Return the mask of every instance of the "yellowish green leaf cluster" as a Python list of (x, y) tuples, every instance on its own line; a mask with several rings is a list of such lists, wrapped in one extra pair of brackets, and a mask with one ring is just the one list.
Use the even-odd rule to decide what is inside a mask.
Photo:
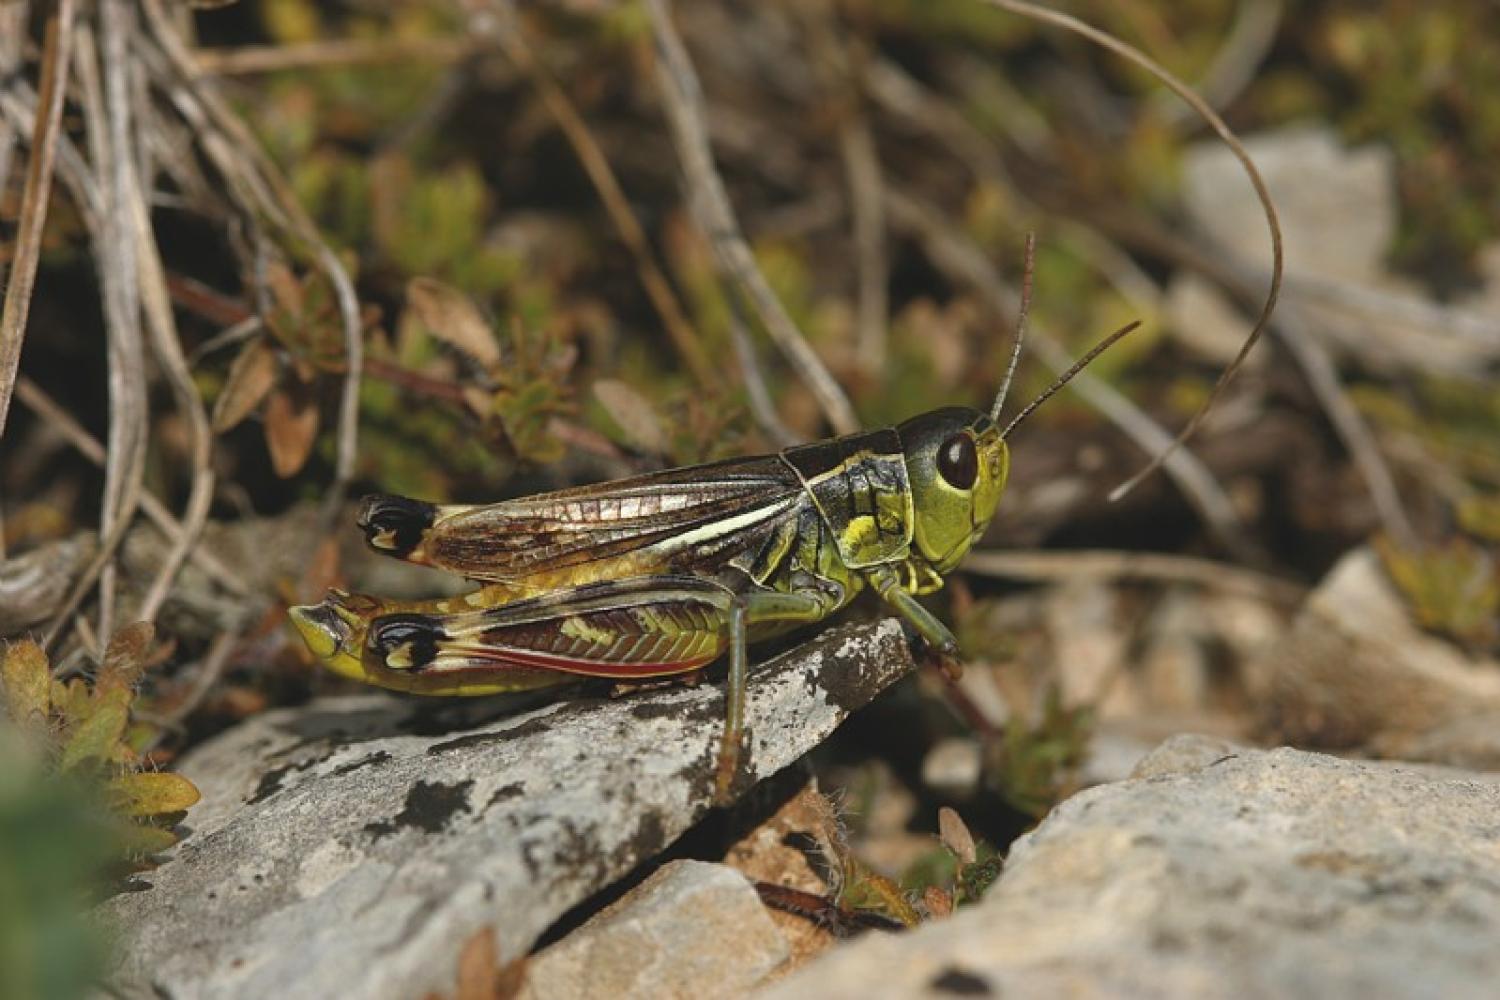
[(97, 787), (101, 803), (123, 821), (117, 839), (126, 855), (140, 857), (165, 849), (175, 843), (170, 821), (199, 800), (197, 787), (180, 775), (144, 769), (140, 749), (153, 733), (151, 727), (131, 725), (131, 705), (148, 656), (153, 630), (147, 622), (122, 628), (110, 642), (93, 683), (77, 676), (65, 682), (54, 679), (46, 654), (36, 643), (25, 639), (9, 646), (0, 665), (6, 712), (22, 734), (59, 774)]
[(1377, 546), (1390, 577), (1406, 598), (1416, 620), (1423, 627), (1446, 635), (1471, 648), (1485, 648), (1500, 639), (1500, 566), (1493, 554), (1481, 546), (1461, 537), (1455, 537), (1443, 545), (1414, 550), (1402, 549), (1383, 539)]

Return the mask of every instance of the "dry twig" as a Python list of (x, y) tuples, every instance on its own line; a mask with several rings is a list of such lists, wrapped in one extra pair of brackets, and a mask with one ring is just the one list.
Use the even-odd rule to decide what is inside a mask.
[(1159, 580), (1176, 583), (1186, 583), (1243, 595), (1289, 607), (1297, 605), (1308, 592), (1302, 585), (1230, 564), (1189, 557), (1149, 552), (1090, 550), (1056, 552), (1013, 550), (976, 550), (967, 557), (963, 565), (964, 571), (997, 578), (1028, 581), (1060, 580), (1080, 577)]
[(805, 19), (815, 64), (822, 70), (824, 88), (836, 97), (838, 146), (848, 184), (858, 285), (855, 365), (869, 377), (885, 371), (887, 349), (888, 297), (888, 264), (885, 244), (886, 230), (882, 173), (873, 131), (861, 105), (866, 54), (859, 42), (841, 43), (831, 4), (812, 4)]
[(76, 6), (73, 0), (60, 0), (48, 19), (41, 61), (39, 108), (33, 129), (12, 260), (4, 302), (0, 309), (0, 436), (4, 432), (25, 333), (45, 223), (62, 112), (72, 51)]
[(524, 38), (517, 18), (510, 17), (510, 29), (497, 31), (501, 44), (514, 63), (528, 75), (547, 109), (568, 140), (603, 203), (619, 236), (633, 256), (639, 278), (680, 355), (700, 384), (711, 391), (723, 386), (717, 370), (710, 361), (669, 283), (656, 261), (648, 239), (617, 180), (607, 158), (571, 101), (547, 71), (541, 66)]
[(831, 427), (840, 434), (854, 433), (860, 426), (847, 396), (812, 349), (771, 288), (744, 237), (716, 168), (703, 120), (702, 97), (696, 73), (672, 22), (666, 0), (647, 0), (657, 51), (657, 77), (668, 121), (689, 192), (690, 211), (713, 245), (721, 266), (750, 301), (765, 328), (801, 379), (810, 387)]
[[(102, 444), (73, 418), (67, 411), (27, 377), (21, 375), (16, 386), (16, 398), (35, 413), (91, 463), (100, 468), (104, 466), (106, 453)], [(209, 550), (200, 545), (191, 550), (190, 560), (230, 593), (245, 597), (250, 593), (238, 576), (223, 563)], [(141, 510), (156, 526), (171, 544), (177, 544), (184, 536), (184, 529), (165, 505), (153, 494), (148, 491), (142, 494)]]

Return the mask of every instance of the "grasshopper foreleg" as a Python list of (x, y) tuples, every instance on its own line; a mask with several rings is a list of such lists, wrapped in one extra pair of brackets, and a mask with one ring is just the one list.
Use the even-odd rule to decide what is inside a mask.
[(897, 572), (889, 566), (881, 566), (868, 575), (873, 588), (899, 615), (913, 627), (936, 656), (946, 672), (953, 673), (956, 669), (959, 649), (957, 641), (950, 630), (918, 601), (915, 596), (902, 586)]

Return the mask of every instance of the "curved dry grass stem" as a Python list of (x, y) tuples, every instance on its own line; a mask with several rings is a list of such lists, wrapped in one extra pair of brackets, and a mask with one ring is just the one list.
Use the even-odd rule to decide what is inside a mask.
[[(181, 346), (159, 247), (151, 221), (144, 187), (150, 176), (149, 169), (142, 177), (131, 173), (129, 180), (134, 187), (130, 200), (132, 237), (135, 244), (143, 311), (152, 351), (188, 427), (188, 447), (192, 469), (189, 494), (181, 519), (181, 531), (173, 541), (155, 580), (151, 584), (137, 617), (153, 622), (184, 562), (196, 547), (209, 514), (215, 479), (211, 465), (212, 435), (208, 417)], [(134, 34), (136, 29), (132, 11), (119, 14), (121, 34)]]
[(1284, 257), (1280, 224), (1269, 190), (1243, 145), (1215, 111), (1184, 82), (1139, 49), (1072, 16), (1019, 0), (985, 0), (993, 6), (1031, 19), (1063, 28), (1089, 40), (1141, 67), (1170, 89), (1197, 112), (1227, 146), (1243, 167), (1264, 209), (1272, 243), (1272, 273), (1264, 304), (1250, 333), (1234, 358), (1217, 379), (1207, 398), (1178, 435), (1141, 470), (1110, 492), (1110, 501), (1118, 501), (1163, 464), (1198, 428), (1234, 373), (1242, 366), (1246, 357), (1266, 329), (1280, 293), (1284, 263)]
[(196, 130), (196, 140), (227, 181), (231, 192), (311, 250), (313, 260), (331, 283), (339, 310), (347, 365), (340, 398), (334, 482), (323, 508), (325, 517), (331, 520), (337, 513), (345, 485), (352, 479), (358, 446), (359, 383), (363, 369), (363, 339), (358, 300), (347, 269), (322, 236), (288, 184), (247, 127), (200, 72), (191, 52), (179, 37), (160, 0), (141, 0), (148, 27), (177, 80), (168, 90), (173, 103)]
[(1158, 553), (1117, 550), (1038, 551), (1011, 550), (974, 550), (965, 558), (963, 571), (996, 578), (1039, 582), (1070, 579), (1080, 577), (1156, 580), (1173, 583), (1186, 583), (1262, 600), (1285, 607), (1296, 607), (1307, 594), (1307, 589), (1298, 583), (1229, 564), (1198, 558)]
[(60, 0), (47, 23), (41, 62), (39, 103), (30, 148), (11, 265), (4, 301), (0, 309), (0, 436), (3, 436), (16, 377), (33, 293), (52, 180), (53, 169), (70, 64), (76, 7), (74, 0)]
[(709, 358), (667, 278), (658, 265), (646, 233), (637, 218), (604, 153), (569, 97), (539, 62), (523, 36), (518, 22), (512, 18), (512, 30), (498, 31), (499, 40), (512, 62), (530, 77), (545, 106), (571, 146), (604, 205), (618, 235), (633, 256), (638, 277), (682, 359), (703, 388), (716, 392), (724, 387), (718, 371)]
[[(86, 23), (77, 27), (75, 66), (93, 181), (99, 195), (100, 211), (89, 228), (103, 299), (108, 365), (109, 416), (105, 483), (101, 502), (100, 533), (105, 542), (102, 562), (85, 573), (76, 584), (86, 592), (98, 580), (98, 634), (112, 635), (114, 622), (116, 574), (112, 548), (129, 528), (143, 494), (149, 415), (137, 256), (131, 234), (133, 133), (125, 67), (125, 38), (117, 23), (104, 26), (102, 51), (95, 46), (93, 29)], [(120, 0), (105, 0), (101, 10), (118, 14)]]
[(712, 244), (720, 264), (744, 292), (766, 330), (800, 378), (808, 385), (829, 423), (838, 434), (854, 433), (860, 427), (849, 399), (801, 333), (767, 281), (747, 243), (714, 162), (703, 117), (703, 99), (696, 72), (672, 21), (667, 0), (646, 0), (657, 51), (657, 77), (666, 116), (690, 194), (690, 211)]
[[(104, 446), (41, 388), (23, 375), (16, 382), (15, 397), (43, 420), (89, 462), (102, 469), (107, 458)], [(206, 548), (200, 545), (190, 549), (190, 561), (227, 591), (241, 597), (249, 596), (251, 592), (238, 575)], [(148, 490), (141, 498), (141, 510), (170, 543), (176, 544), (183, 536), (184, 529), (165, 505)]]

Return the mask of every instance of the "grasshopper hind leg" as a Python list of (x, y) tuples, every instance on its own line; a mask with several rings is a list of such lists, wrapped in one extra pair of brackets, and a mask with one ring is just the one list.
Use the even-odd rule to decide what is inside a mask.
[(747, 611), (744, 599), (737, 597), (730, 606), (728, 621), (728, 652), (729, 662), (726, 701), (726, 720), (715, 772), (715, 804), (726, 805), (732, 801), (733, 782), (738, 771), (746, 735), (744, 720), (748, 678), (747, 630)]
[(822, 590), (788, 593), (755, 590), (745, 594), (731, 589), (732, 598), (728, 615), (728, 677), (726, 697), (726, 720), (715, 773), (715, 805), (726, 805), (733, 800), (733, 786), (749, 734), (745, 722), (748, 676), (748, 637), (750, 625), (768, 623), (808, 623), (820, 620), (842, 601), (842, 590), (834, 595)]

